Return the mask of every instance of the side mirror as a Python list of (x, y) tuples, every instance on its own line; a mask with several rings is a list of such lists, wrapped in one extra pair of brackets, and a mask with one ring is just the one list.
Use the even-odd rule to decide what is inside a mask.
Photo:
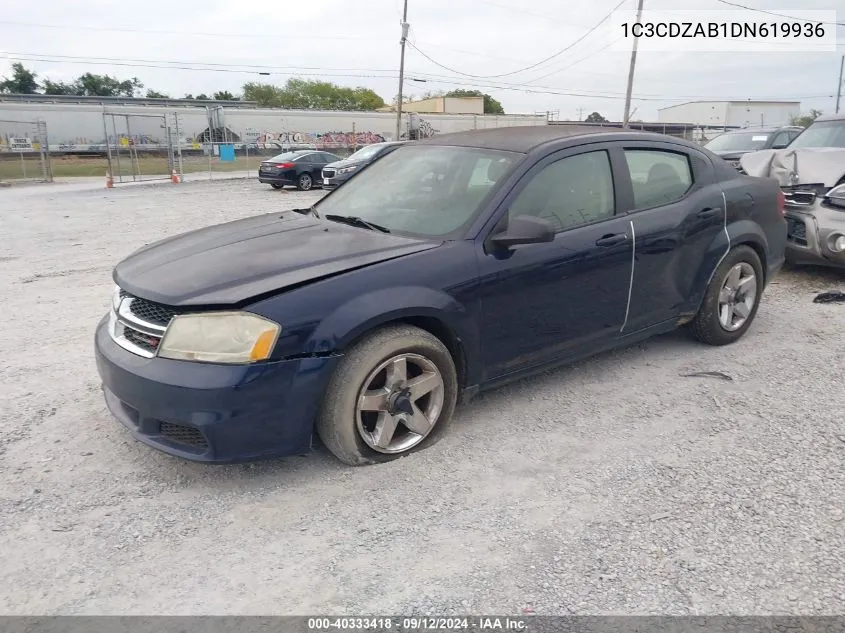
[(517, 245), (550, 242), (555, 240), (555, 232), (552, 226), (548, 221), (532, 216), (518, 216), (509, 220), (507, 229), (501, 233), (491, 236), (489, 242), (497, 248), (509, 248)]
[(771, 148), (776, 150), (781, 149), (783, 149), (787, 147), (788, 143), (775, 143), (777, 144), (773, 144)]

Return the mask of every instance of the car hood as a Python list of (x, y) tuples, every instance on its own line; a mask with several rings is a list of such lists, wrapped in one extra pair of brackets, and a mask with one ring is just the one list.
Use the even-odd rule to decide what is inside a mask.
[(738, 159), (743, 155), (750, 152), (747, 150), (735, 150), (731, 151), (717, 151), (712, 153), (714, 153), (722, 158), (727, 160)]
[(828, 187), (834, 187), (845, 174), (845, 148), (805, 148), (791, 149), (787, 148), (778, 150), (763, 150), (746, 154), (740, 160), (740, 165), (747, 175), (774, 178), (783, 186), (792, 186), (800, 184), (822, 184)]
[(328, 163), (325, 167), (335, 168), (336, 169), (353, 166), (360, 166), (365, 164), (369, 161), (363, 161), (357, 160), (353, 161), (347, 160), (341, 160), (332, 163)]
[(434, 248), (441, 244), (352, 227), (287, 211), (248, 218), (205, 228), (163, 240), (143, 247), (119, 263), (114, 270), (113, 279), (127, 293), (170, 306), (219, 306), (239, 304), (255, 297), (391, 259)]

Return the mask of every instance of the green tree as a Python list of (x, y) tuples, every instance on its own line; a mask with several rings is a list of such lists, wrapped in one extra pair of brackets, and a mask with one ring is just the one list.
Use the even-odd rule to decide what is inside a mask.
[(43, 85), (45, 95), (73, 95), (77, 94), (77, 89), (74, 83), (54, 82), (48, 79), (45, 79)]
[(197, 100), (210, 100), (210, 97), (204, 93), (201, 93), (194, 98)]
[(16, 63), (11, 64), (12, 73), (12, 77), (3, 77), (3, 81), (0, 81), (0, 93), (27, 94), (36, 94), (39, 86), (36, 80), (37, 75), (33, 72), (28, 70), (20, 63)]
[(603, 123), (609, 121), (598, 112), (593, 112), (589, 114), (585, 120), (585, 122), (592, 123)]
[(485, 114), (506, 114), (500, 102), (488, 94), (483, 93), (479, 90), (456, 89), (446, 93), (442, 96), (451, 97), (483, 97), (484, 101), (484, 107), (483, 109)]
[(146, 98), (167, 99), (171, 98), (169, 95), (153, 90), (148, 90), (146, 93)]
[(357, 111), (374, 110), (384, 106), (384, 100), (372, 90), (363, 87), (349, 88), (322, 81), (292, 78), (287, 81), (284, 87), (258, 83), (246, 83), (243, 88), (243, 99), (249, 101), (256, 101), (261, 107), (278, 107), (294, 109), (359, 110)]
[(75, 83), (76, 89), (76, 94), (80, 96), (94, 96), (113, 97), (117, 96), (132, 97), (144, 86), (137, 77), (122, 81), (108, 75), (99, 75), (91, 73), (85, 73), (78, 78)]
[(791, 117), (791, 124), (798, 126), (807, 127), (818, 117), (822, 114), (822, 111), (815, 109), (811, 109), (809, 114), (795, 116)]
[(240, 99), (228, 91), (219, 91), (214, 93), (213, 98), (214, 100), (229, 101), (236, 101)]

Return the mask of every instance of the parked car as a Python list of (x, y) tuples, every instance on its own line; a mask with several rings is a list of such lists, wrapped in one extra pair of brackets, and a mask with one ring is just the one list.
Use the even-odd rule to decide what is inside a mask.
[(259, 182), (270, 184), (278, 190), (286, 185), (292, 185), (301, 190), (310, 190), (315, 184), (319, 185), (322, 180), (321, 175), (322, 170), (325, 165), (340, 160), (338, 156), (323, 151), (305, 150), (298, 150), (279, 154), (260, 163), (258, 176)]
[(765, 286), (782, 264), (786, 232), (781, 193), (775, 181), (744, 176), (698, 145), (663, 135), (588, 127), (539, 126), (491, 129), (436, 136), (395, 150), (307, 209), (272, 213), (205, 228), (146, 246), (115, 266), (113, 307), (96, 329), (96, 358), (108, 407), (138, 440), (171, 454), (205, 462), (232, 462), (308, 451), (315, 433), (335, 456), (351, 466), (386, 461), (431, 445), (448, 428), (457, 400), (524, 376), (687, 325), (698, 341), (715, 346), (737, 342), (753, 323)]
[(744, 154), (765, 149), (777, 149), (784, 148), (805, 129), (798, 126), (783, 126), (779, 127), (765, 127), (750, 129), (743, 129), (722, 133), (703, 146), (721, 157), (735, 167), (739, 168), (739, 159)]
[(786, 251), (787, 260), (796, 265), (817, 265), (845, 269), (845, 114), (819, 117), (785, 149), (778, 151), (768, 150), (746, 155), (742, 160), (742, 168), (750, 175), (776, 178), (785, 195), (788, 232)]
[(393, 151), (408, 141), (394, 141), (367, 145), (353, 153), (349, 157), (327, 165), (322, 169), (322, 188), (328, 190), (334, 189), (360, 171), (365, 167), (383, 156)]

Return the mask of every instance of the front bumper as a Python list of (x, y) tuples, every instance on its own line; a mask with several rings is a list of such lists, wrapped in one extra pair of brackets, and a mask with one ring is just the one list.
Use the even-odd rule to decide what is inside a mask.
[(845, 268), (845, 251), (835, 252), (830, 248), (831, 236), (845, 235), (845, 211), (824, 207), (818, 199), (812, 206), (802, 206), (798, 208), (789, 204), (786, 208), (786, 217), (788, 228), (786, 247), (786, 257), (789, 262), (800, 265), (816, 265), (841, 268)]
[(337, 175), (329, 178), (323, 177), (322, 181), (322, 188), (326, 190), (332, 190), (338, 187), (349, 179), (352, 175), (352, 173), (348, 173), (350, 174)]
[(117, 345), (108, 334), (107, 317), (98, 324), (95, 337), (95, 355), (107, 406), (114, 416), (141, 442), (171, 455), (199, 462), (232, 463), (306, 452), (310, 447), (314, 423), (326, 382), (340, 357), (336, 356), (283, 361), (247, 366), (237, 366), (189, 362), (137, 356)]

